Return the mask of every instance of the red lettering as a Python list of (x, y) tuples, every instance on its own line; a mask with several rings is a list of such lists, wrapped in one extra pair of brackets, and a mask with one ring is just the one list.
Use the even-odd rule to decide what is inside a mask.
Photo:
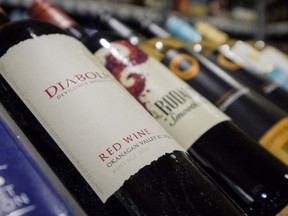
[[(101, 73), (100, 75), (97, 71), (96, 74), (101, 78), (103, 78), (103, 76), (102, 77), (101, 75)], [(105, 78), (105, 75), (106, 74), (102, 74), (103, 75), (104, 75)]]
[(113, 155), (114, 154), (113, 150), (112, 150), (109, 148), (106, 149), (106, 151), (110, 154), (108, 155)]
[(102, 153), (98, 155), (99, 157), (102, 161), (103, 162), (116, 152), (120, 150), (122, 147), (120, 143), (115, 143), (113, 144), (112, 145), (112, 146), (106, 149), (106, 152), (109, 154)]
[(129, 143), (133, 141), (133, 139), (131, 135), (125, 138), (124, 136), (123, 140), (127, 143), (129, 144)]
[(149, 130), (146, 128), (144, 130), (147, 134), (147, 135), (151, 134)]
[(99, 155), (99, 157), (104, 163), (105, 159), (106, 159), (110, 158), (104, 155), (106, 154), (102, 153)]
[(61, 82), (56, 83), (61, 87), (62, 90), (66, 89), (65, 88), (61, 83)]
[(146, 135), (146, 134), (142, 129), (141, 131), (137, 131), (137, 135), (141, 137)]
[(74, 82), (76, 81), (70, 79), (66, 79), (67, 87), (70, 87), (70, 84), (74, 84), (73, 85), (77, 83), (78, 82)]
[(131, 135), (128, 136), (123, 138), (124, 141), (129, 144), (129, 143), (134, 141), (133, 137), (135, 137), (135, 139), (138, 139), (146, 135), (148, 135), (151, 133), (147, 130), (149, 129), (142, 129), (144, 130), (137, 131)]
[(86, 79), (82, 74), (78, 74), (74, 76), (81, 82), (86, 80)]
[(122, 146), (121, 145), (120, 143), (114, 143), (112, 146), (116, 152), (117, 151), (120, 150)]
[(55, 96), (58, 90), (56, 86), (51, 86), (45, 90), (43, 91), (46, 92), (48, 94), (49, 98), (50, 99)]
[(93, 79), (97, 78), (97, 75), (91, 72), (87, 72), (86, 74), (85, 72), (85, 76), (89, 79)]
[(86, 72), (86, 73), (74, 75), (74, 80), (72, 79), (65, 79), (65, 81), (59, 82), (56, 84), (51, 86), (44, 90), (44, 92), (48, 95), (49, 99), (50, 99), (56, 95), (59, 89), (60, 90), (65, 90), (65, 89), (70, 87), (73, 85), (77, 84), (77, 83), (86, 81), (88, 79), (95, 79), (100, 78), (98, 79), (105, 78), (109, 78), (109, 74), (107, 73), (90, 72)]

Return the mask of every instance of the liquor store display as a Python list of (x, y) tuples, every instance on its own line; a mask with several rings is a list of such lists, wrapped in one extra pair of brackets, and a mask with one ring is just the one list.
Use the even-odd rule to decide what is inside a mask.
[[(0, 111), (1, 122), (0, 173), (0, 215), (12, 215), (20, 213), (27, 215), (93, 215), (113, 216), (140, 215), (151, 216), (214, 215), (288, 216), (288, 83), (288, 61), (285, 54), (268, 45), (261, 51), (249, 43), (233, 39), (206, 23), (198, 21), (194, 26), (173, 13), (166, 21), (157, 23), (145, 16), (130, 20), (124, 20), (106, 11), (100, 11), (92, 17), (93, 27), (82, 25), (62, 8), (46, 0), (34, 0), (24, 8), (28, 19), (12, 20), (4, 10), (0, 9), (0, 102), (3, 107)], [(57, 178), (57, 183), (42, 166), (37, 166), (37, 157), (22, 144), (28, 139), (29, 146), (33, 148)], [(278, 54), (269, 60), (267, 50)], [(261, 61), (263, 66), (256, 67)]]

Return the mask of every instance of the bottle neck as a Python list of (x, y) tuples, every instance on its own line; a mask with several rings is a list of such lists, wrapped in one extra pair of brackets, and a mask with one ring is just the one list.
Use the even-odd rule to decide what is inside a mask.
[(10, 19), (9, 18), (3, 9), (0, 7), (0, 27), (5, 24), (10, 22)]
[(129, 27), (119, 20), (110, 14), (106, 12), (103, 12), (99, 14), (99, 16), (100, 22), (104, 24), (106, 28), (115, 32), (120, 36), (130, 41), (132, 44), (137, 45), (143, 38), (134, 31)]
[(195, 23), (195, 28), (202, 34), (205, 39), (210, 41), (218, 45), (219, 46), (224, 44), (228, 44), (227, 43), (229, 39), (229, 36), (225, 33), (221, 31), (213, 26), (205, 22), (199, 21)]
[(169, 32), (175, 37), (181, 40), (186, 43), (199, 43), (201, 40), (202, 42), (202, 37), (201, 33), (194, 28), (190, 23), (183, 19), (177, 16), (173, 16), (173, 15), (167, 19), (165, 23), (165, 27), (167, 30)]
[(162, 27), (156, 23), (147, 18), (143, 18), (145, 19), (138, 19), (137, 22), (138, 26), (140, 26), (142, 32), (143, 31), (146, 34), (144, 35), (150, 38), (152, 37), (167, 38), (171, 38), (172, 36), (171, 34)]
[(216, 50), (222, 45), (227, 44), (228, 39), (228, 35), (223, 32), (217, 30), (217, 29), (206, 23), (198, 21), (194, 24), (195, 28), (192, 25), (192, 24), (178, 16), (170, 16), (167, 20), (165, 24), (166, 29), (174, 36), (180, 40), (186, 43), (186, 47), (200, 53), (205, 56), (209, 55)]
[(88, 37), (90, 36), (85, 30), (84, 28), (79, 25), (73, 25), (68, 27), (64, 30), (69, 34), (73, 36), (79, 40), (83, 40)]
[(86, 30), (82, 27), (74, 20), (70, 17), (62, 10), (46, 0), (35, 0), (30, 6), (28, 9), (28, 13), (31, 18), (49, 22), (63, 29), (68, 33), (76, 38), (80, 40), (82, 40), (87, 37), (89, 37), (89, 34), (84, 31)]

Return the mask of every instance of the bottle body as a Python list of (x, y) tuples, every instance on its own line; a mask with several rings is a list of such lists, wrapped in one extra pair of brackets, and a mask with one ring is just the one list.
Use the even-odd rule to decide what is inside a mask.
[[(189, 153), (197, 158), (201, 164), (204, 164), (206, 170), (223, 188), (229, 194), (233, 194), (234, 201), (249, 215), (274, 215), (282, 213), (285, 215), (287, 210), (287, 205), (285, 187), (287, 181), (287, 177), (285, 169), (279, 167), (278, 161), (272, 160), (266, 159), (272, 156), (267, 151), (259, 151), (259, 147), (255, 149), (256, 145), (244, 146), (243, 143), (247, 137), (241, 133), (237, 133), (231, 125), (226, 125), (220, 124), (207, 132), (206, 135), (201, 137), (193, 147), (188, 150)], [(220, 127), (225, 127), (225, 134), (224, 145), (223, 143), (223, 139), (219, 139), (217, 135), (224, 130)], [(223, 175), (227, 177), (226, 172), (229, 172), (229, 178), (223, 179), (219, 178), (219, 176)], [(274, 167), (273, 172), (267, 171), (265, 167)], [(209, 140), (213, 138), (213, 142), (211, 146)], [(216, 166), (224, 168), (221, 170), (216, 168)], [(247, 155), (252, 155), (251, 152), (255, 152), (252, 157)], [(211, 151), (205, 151), (205, 149), (211, 149)], [(241, 162), (239, 164), (239, 158), (242, 158)], [(231, 168), (232, 163), (235, 169)], [(250, 167), (246, 171), (245, 167)], [(218, 154), (218, 158), (214, 156)], [(228, 166), (226, 160), (230, 164)], [(274, 205), (278, 202), (278, 206)], [(242, 171), (245, 177), (241, 173)], [(245, 194), (249, 196), (243, 196)], [(278, 178), (273, 177), (278, 176)]]
[[(280, 84), (274, 81), (269, 80), (262, 75), (256, 73), (250, 72), (253, 68), (249, 70), (245, 69), (234, 61), (233, 58), (228, 59), (230, 55), (236, 56), (231, 51), (228, 46), (223, 45), (219, 50), (227, 50), (222, 52), (217, 50), (212, 51), (208, 51), (206, 55), (205, 55), (209, 60), (217, 65), (221, 68), (228, 74), (245, 85), (254, 90), (259, 94), (260, 94), (269, 100), (282, 109), (286, 112), (288, 112), (288, 106), (285, 102), (288, 98), (288, 94), (284, 87), (283, 89)], [(203, 52), (206, 52), (205, 45), (201, 47), (203, 47)], [(238, 62), (241, 62), (241, 58), (240, 58)]]
[[(211, 102), (232, 118), (237, 125), (253, 139), (282, 161), (287, 164), (287, 158), (285, 150), (285, 134), (287, 133), (285, 124), (287, 114), (282, 110), (252, 90), (241, 84), (232, 78), (211, 62), (198, 53), (186, 48), (176, 48), (172, 49), (169, 45), (174, 44), (179, 44), (176, 40), (171, 38), (161, 39), (154, 38), (140, 45), (145, 51), (157, 57), (177, 75), (203, 95)], [(162, 41), (164, 48), (162, 48), (163, 53), (159, 55), (160, 50), (155, 50), (155, 42)], [(279, 130), (284, 131), (283, 133), (276, 135)], [(168, 45), (165, 48), (166, 40)], [(274, 142), (270, 143), (272, 139)]]
[[(253, 214), (268, 215), (272, 213), (277, 213), (287, 205), (286, 195), (283, 194), (279, 200), (279, 205), (276, 209), (270, 208), (270, 205), (277, 196), (278, 192), (286, 188), (287, 180), (283, 177), (287, 171), (287, 167), (274, 158), (267, 152), (242, 134), (237, 128), (226, 119), (212, 125), (204, 131), (194, 142), (189, 145), (185, 145), (183, 140), (177, 139), (206, 169), (217, 182), (220, 185), (235, 199), (248, 214)], [(163, 122), (162, 120), (165, 112), (175, 116), (180, 116), (176, 107), (177, 98), (170, 94), (170, 99), (164, 95), (169, 95), (169, 91), (164, 88), (171, 89), (175, 86), (187, 86), (182, 82), (178, 83), (174, 78), (168, 79), (171, 76), (178, 80), (173, 74), (162, 66), (156, 69), (152, 66), (152, 61), (146, 60), (150, 58), (139, 49), (125, 41), (125, 42), (116, 35), (110, 33), (110, 37), (105, 33), (105, 43), (103, 42), (104, 34), (97, 33), (97, 34), (88, 39), (84, 40), (84, 44), (94, 53), (96, 58), (111, 71), (115, 77), (151, 114), (156, 119), (169, 131), (172, 136), (177, 137), (179, 133), (174, 127), (169, 129), (167, 125), (171, 125), (170, 116), (166, 115)], [(267, 203), (261, 201), (260, 195), (253, 192), (260, 185), (261, 189), (258, 192), (266, 190), (264, 185), (268, 186), (275, 177), (277, 176), (281, 186), (275, 190), (272, 196)], [(183, 136), (188, 137), (192, 130), (196, 135), (198, 130), (192, 129), (193, 125), (182, 127)], [(268, 166), (275, 166), (274, 173), (267, 174), (262, 168), (263, 162)], [(240, 188), (248, 194), (251, 199), (248, 203), (247, 199), (238, 191), (233, 191), (233, 188)], [(186, 118), (191, 122), (197, 122), (182, 114), (177, 123)], [(238, 167), (237, 171), (241, 173), (238, 177), (233, 174), (233, 167)], [(242, 176), (247, 175), (246, 179), (252, 187), (249, 188), (242, 178)], [(249, 157), (253, 163), (247, 164), (241, 162)], [(231, 133), (231, 137), (223, 137), (222, 133)], [(211, 113), (206, 109), (206, 117), (210, 119)], [(252, 170), (258, 170), (261, 172), (255, 176)], [(219, 140), (213, 139), (209, 134), (213, 134)], [(145, 69), (141, 64), (151, 65)], [(224, 163), (228, 163), (232, 166), (227, 167)], [(162, 113), (156, 110), (158, 108), (163, 111)], [(156, 104), (155, 108), (150, 104)], [(204, 114), (200, 118), (205, 119)], [(257, 154), (260, 158), (254, 158)], [(171, 110), (174, 105), (173, 113)], [(161, 75), (158, 78), (157, 73)], [(153, 87), (154, 84), (157, 88)]]
[[(275, 49), (270, 47), (266, 47), (263, 51), (260, 52), (253, 47), (246, 43), (242, 41), (237, 41), (233, 47), (231, 47), (231, 50), (241, 57), (246, 62), (241, 65), (248, 68), (251, 67), (256, 68), (256, 73), (266, 77), (270, 80), (274, 81), (287, 91), (288, 91), (288, 84), (287, 86), (288, 75), (287, 68), (288, 70), (286, 57), (284, 56)], [(251, 58), (252, 55), (255, 58)]]
[[(93, 59), (81, 44), (74, 39), (65, 35), (54, 26), (35, 21), (25, 21), (12, 24), (0, 31), (0, 41), (6, 41), (5, 46), (1, 48), (1, 68), (3, 75), (1, 79), (1, 100), (3, 104), (23, 130), (33, 142), (48, 162), (59, 174), (66, 183), (66, 187), (70, 189), (87, 212), (92, 215), (98, 212), (103, 215), (108, 214), (108, 210), (117, 210), (121, 216), (122, 209), (114, 195), (127, 207), (129, 212), (136, 215), (141, 211), (144, 215), (149, 213), (157, 215), (164, 214), (167, 206), (172, 206), (166, 211), (174, 212), (177, 207), (171, 203), (176, 200), (163, 200), (162, 196), (170, 196), (168, 187), (160, 187), (163, 179), (170, 185), (174, 186), (174, 182), (166, 176), (174, 176), (180, 184), (176, 190), (180, 197), (184, 197), (186, 201), (183, 211), (189, 213), (194, 212), (208, 211), (196, 204), (189, 208), (193, 196), (178, 189), (184, 187), (192, 193), (193, 186), (191, 178), (199, 178), (211, 186), (213, 192), (205, 194), (208, 201), (216, 203), (219, 208), (211, 208), (208, 212), (216, 209), (218, 215), (241, 214), (226, 198), (193, 163), (182, 149), (134, 100), (121, 88), (110, 77)], [(158, 143), (157, 148), (162, 145), (171, 149), (160, 153), (157, 157), (148, 158), (150, 162), (134, 174), (128, 173), (129, 178), (114, 190), (113, 195), (104, 196), (95, 185), (99, 184), (98, 179), (106, 175), (101, 171), (102, 175), (97, 174), (92, 178), (93, 172), (98, 172), (102, 162), (106, 167), (113, 166), (112, 172), (120, 172), (122, 167), (129, 166), (129, 171), (134, 165), (139, 158), (147, 160), (147, 157), (137, 155), (150, 153), (154, 143)], [(120, 161), (115, 152), (120, 148), (123, 141), (134, 145), (122, 153), (127, 165)], [(111, 125), (119, 131), (126, 130), (125, 134), (117, 135), (111, 143), (111, 135), (107, 136), (104, 131), (110, 131)], [(155, 192), (149, 189), (148, 185), (157, 182), (161, 193), (154, 194), (154, 201), (150, 199), (148, 195)], [(111, 94), (96, 89), (108, 84), (111, 93), (112, 89), (117, 90), (112, 94), (118, 94), (117, 99), (110, 99)], [(170, 168), (162, 168), (161, 160), (170, 161), (170, 165), (174, 165), (178, 167), (171, 173)], [(98, 150), (100, 137), (112, 145)], [(109, 188), (101, 187), (105, 194), (111, 189), (111, 179), (107, 178), (105, 183)], [(27, 83), (23, 85), (14, 78), (18, 76), (19, 70), (24, 72), (22, 82)], [(162, 202), (162, 207), (155, 209), (151, 206), (151, 201)], [(138, 193), (137, 184), (147, 186), (144, 193)], [(47, 51), (54, 54), (47, 58), (42, 55)], [(20, 68), (14, 67), (13, 59), (21, 64)], [(124, 103), (126, 111), (119, 115), (119, 111)], [(162, 176), (153, 170), (158, 168), (163, 169)], [(91, 165), (90, 157), (101, 162), (97, 166), (95, 160)], [(6, 37), (16, 32), (22, 32), (15, 37)], [(28, 52), (33, 56), (25, 58), (25, 62), (21, 62), (27, 53)], [(136, 205), (128, 206), (124, 204), (129, 200)], [(31, 77), (37, 77), (37, 83), (31, 83)], [(127, 126), (133, 124), (133, 129), (128, 133)], [(71, 121), (77, 116), (80, 121), (76, 122)], [(128, 110), (134, 111), (128, 115), (124, 113)], [(113, 103), (117, 104), (118, 110), (114, 109)], [(106, 122), (99, 127), (99, 121)], [(139, 198), (148, 201), (143, 204)], [(85, 66), (81, 65), (82, 60), (86, 62)], [(139, 130), (133, 131), (143, 123)], [(98, 196), (104, 201), (105, 205), (99, 200)], [(79, 152), (84, 156), (84, 160), (80, 157)], [(29, 49), (22, 49), (26, 44)], [(102, 108), (108, 105), (103, 113)], [(145, 146), (138, 148), (136, 144)], [(70, 51), (64, 51), (64, 47)], [(83, 95), (77, 98), (77, 94)], [(66, 130), (67, 135), (62, 134)], [(44, 154), (48, 151), (52, 154)], [(138, 199), (134, 198), (137, 193)], [(106, 112), (106, 117), (102, 118)], [(112, 122), (107, 124), (107, 120)], [(64, 111), (69, 109), (68, 113)]]
[[(288, 163), (285, 148), (285, 144), (287, 139), (286, 120), (286, 113), (282, 112), (288, 109), (286, 100), (288, 93), (277, 84), (246, 70), (234, 62), (241, 62), (241, 58), (224, 44), (228, 41), (228, 36), (212, 28), (209, 28), (198, 23), (196, 24), (209, 40), (202, 40), (200, 34), (189, 24), (183, 20), (176, 17), (170, 17), (166, 23), (166, 28), (174, 35), (187, 42), (195, 42), (192, 44), (184, 44), (180, 41), (171, 37), (160, 38), (156, 37), (144, 41), (140, 44), (141, 48), (163, 62), (169, 69), (210, 100), (214, 104), (231, 117), (236, 124), (256, 141), (278, 158), (286, 164)], [(145, 18), (144, 21), (138, 20), (141, 27), (145, 29), (153, 35), (163, 35), (150, 26), (154, 24)], [(270, 100), (280, 107), (283, 111), (279, 110), (269, 100)], [(236, 42), (231, 41), (232, 45)], [(236, 80), (242, 81), (242, 84)], [(265, 97), (263, 99), (259, 94)], [(219, 64), (221, 68), (217, 67)], [(249, 88), (253, 89), (252, 92)], [(203, 57), (202, 54), (207, 57)], [(253, 92), (254, 88), (256, 92)]]
[[(288, 108), (285, 102), (288, 96), (285, 78), (284, 71), (281, 67), (277, 67), (276, 59), (279, 59), (278, 63), (283, 67), (283, 62), (286, 61), (269, 48), (268, 51), (262, 54), (243, 41), (230, 40), (228, 35), (208, 24), (200, 21), (195, 23), (195, 29), (188, 23), (178, 17), (173, 16), (168, 19), (165, 24), (166, 29), (179, 39), (186, 42), (192, 49), (193, 45), (202, 47), (200, 53), (207, 57), (211, 61), (220, 67), (231, 76), (246, 85), (273, 102), (282, 109), (287, 112)], [(202, 34), (202, 40), (197, 40), (200, 36)]]
[[(256, 214), (268, 215), (272, 213), (280, 212), (286, 206), (285, 196), (281, 195), (277, 198), (279, 188), (271, 188), (271, 196), (267, 199), (267, 203), (261, 202), (257, 195), (254, 191), (261, 185), (260, 191), (274, 179), (277, 178), (277, 184), (281, 189), (286, 188), (286, 181), (282, 175), (287, 172), (286, 167), (250, 140), (244, 138), (243, 134), (224, 118), (223, 113), (217, 111), (206, 103), (195, 100), (200, 96), (190, 88), (182, 81), (161, 65), (134, 46), (116, 35), (98, 32), (93, 36), (84, 41), (85, 45), (95, 54), (97, 60), (101, 62), (114, 76), (164, 127), (185, 146), (185, 149), (193, 149), (194, 144), (197, 148), (196, 153), (191, 150), (192, 155), (198, 155), (201, 159), (199, 162), (213, 168), (210, 173), (222, 180), (217, 183), (224, 184), (233, 191), (230, 194), (240, 200), (242, 206), (250, 214)], [(206, 133), (219, 137), (217, 144), (210, 138), (210, 144), (215, 148), (219, 147), (217, 154), (213, 154), (211, 146), (207, 143), (205, 138), (201, 138), (201, 147), (197, 147), (197, 138), (204, 137)], [(203, 124), (208, 123), (207, 119), (214, 119), (217, 114), (220, 121), (212, 123), (209, 128), (206, 124), (206, 130), (199, 132), (200, 127), (202, 131)], [(230, 166), (226, 167), (221, 164), (221, 158), (229, 158), (230, 156), (234, 159)], [(262, 160), (274, 171), (269, 174), (261, 171), (262, 164)], [(250, 176), (245, 180), (249, 181), (249, 187), (243, 185), (242, 176), (246, 175), (245, 169), (252, 169), (247, 172)], [(226, 139), (221, 135), (233, 129), (232, 137), (237, 136), (236, 140), (229, 137)], [(250, 161), (254, 162), (252, 167), (240, 162), (246, 157), (250, 157)], [(234, 171), (229, 169), (235, 166), (243, 173), (236, 177)], [(230, 151), (232, 141), (241, 153)], [(269, 206), (274, 199), (278, 199), (278, 206), (275, 208)], [(259, 169), (261, 174), (256, 177), (250, 173), (255, 169)], [(247, 198), (243, 195), (243, 191), (252, 197), (248, 203)], [(234, 187), (243, 189), (242, 194), (237, 190), (233, 192)], [(199, 116), (202, 120), (195, 120), (198, 118), (188, 113), (193, 113)], [(197, 110), (206, 109), (206, 113), (197, 113)], [(182, 131), (176, 129), (177, 125), (181, 125)], [(187, 125), (180, 124), (186, 121), (190, 122)], [(208, 157), (210, 151), (214, 158)], [(257, 159), (253, 161), (254, 155), (258, 155)], [(266, 175), (271, 177), (262, 179)], [(191, 124), (191, 122), (197, 122), (197, 124)], [(110, 16), (105, 16), (108, 20)], [(257, 206), (256, 202), (261, 204)], [(198, 152), (199, 148), (202, 153)]]
[[(18, 95), (17, 95), (13, 89), (1, 75), (0, 81), (1, 79), (1, 102), (12, 118), (27, 137), (53, 171), (58, 177), (63, 184), (88, 215), (95, 213), (102, 215), (113, 215), (113, 211), (119, 211), (119, 215), (127, 215), (127, 211), (118, 203), (114, 197), (111, 197), (111, 201), (109, 200), (107, 205), (103, 205), (102, 202), (93, 190), (87, 183), (83, 177), (67, 157), (63, 151), (59, 148), (56, 141), (51, 137)], [(63, 33), (59, 29), (50, 26), (43, 27), (42, 23), (34, 23), (34, 26), (31, 26), (31, 31), (27, 30), (24, 21), (24, 26), (17, 24), (16, 29), (21, 29), (21, 34), (17, 36), (15, 33), (13, 34), (15, 22), (10, 25), (14, 25), (8, 29), (6, 34), (2, 28), (0, 34), (5, 34), (10, 36), (5, 36), (3, 37), (12, 39), (6, 43), (6, 47), (0, 47), (7, 50), (1, 50), (1, 55), (7, 51), (11, 45), (12, 46), (31, 37), (30, 33), (33, 32), (35, 36), (47, 34), (46, 30), (51, 34)], [(1, 62), (1, 67), (3, 66)]]

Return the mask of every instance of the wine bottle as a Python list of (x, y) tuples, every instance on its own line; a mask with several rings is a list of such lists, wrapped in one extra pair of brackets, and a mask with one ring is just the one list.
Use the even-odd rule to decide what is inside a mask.
[[(288, 105), (286, 101), (288, 100), (288, 91), (280, 86), (279, 84), (254, 72), (255, 70), (253, 66), (245, 67), (250, 69), (248, 70), (240, 66), (240, 65), (244, 64), (243, 60), (233, 52), (229, 48), (234, 41), (230, 39), (226, 44), (222, 44), (228, 40), (226, 34), (219, 33), (215, 30), (207, 30), (204, 32), (209, 32), (209, 39), (206, 40), (202, 39), (202, 35), (189, 24), (178, 17), (171, 17), (169, 23), (167, 20), (167, 28), (178, 38), (187, 43), (185, 44), (180, 42), (170, 41), (173, 43), (168, 46), (177, 47), (184, 47), (194, 48), (203, 55), (218, 66), (223, 69), (224, 72), (246, 85), (275, 104), (286, 112), (288, 112)], [(152, 22), (148, 19), (144, 18), (140, 20), (134, 19), (128, 23), (150, 38), (155, 36), (156, 34), (158, 38), (170, 38), (171, 34), (157, 24)], [(109, 27), (113, 29), (118, 29), (117, 31), (121, 36), (130, 40), (134, 44), (138, 44), (140, 40), (146, 40), (142, 36), (134, 32), (130, 29), (120, 24), (113, 18), (109, 18), (109, 15), (106, 22)], [(154, 52), (152, 47), (152, 52), (160, 58), (157, 52)], [(170, 42), (166, 40), (166, 48)], [(105, 19), (105, 15), (102, 15), (102, 19)], [(151, 43), (156, 45), (156, 41)], [(237, 62), (242, 64), (235, 63)]]
[(9, 126), (7, 122), (3, 119), (1, 111), (0, 124), (0, 189), (1, 193), (0, 200), (0, 215), (43, 215), (64, 215), (71, 216), (75, 215), (62, 196), (56, 190), (54, 186), (22, 144), (22, 137), (19, 139)]
[(242, 215), (241, 211), (221, 192), (180, 145), (175, 142), (167, 133), (111, 76), (104, 68), (95, 61), (93, 55), (78, 41), (57, 27), (44, 22), (29, 20), (24, 20), (5, 25), (0, 32), (0, 63), (1, 77), (0, 100), (23, 131), (67, 186), (88, 215), (103, 215), (107, 214), (103, 209), (115, 208), (115, 204), (120, 208), (114, 209), (115, 215), (126, 215), (122, 212), (119, 202), (133, 215)]
[(265, 42), (260, 40), (259, 41), (255, 41), (251, 40), (253, 41), (244, 41), (249, 44), (258, 51), (260, 51), (260, 54), (262, 58), (264, 55), (264, 59), (269, 59), (268, 63), (269, 62), (272, 63), (272, 67), (276, 68), (279, 67), (283, 69), (283, 70), (287, 72), (288, 70), (288, 61), (287, 54), (276, 47), (266, 43)]
[[(248, 135), (262, 146), (287, 165), (288, 163), (288, 153), (286, 149), (286, 144), (288, 140), (288, 124), (287, 113), (265, 98), (258, 94), (254, 91), (236, 80), (199, 53), (192, 49), (186, 48), (181, 41), (171, 37), (162, 38), (154, 37), (140, 44), (141, 48), (163, 62), (172, 71), (224, 112)], [(153, 31), (149, 34), (158, 34), (158, 31)], [(151, 28), (147, 28), (146, 31), (151, 30)], [(162, 32), (166, 30), (162, 28)]]
[[(171, 16), (166, 22), (166, 28), (170, 31), (172, 35), (185, 42), (182, 46), (190, 47), (191, 49), (195, 48), (199, 50), (199, 52), (222, 69), (226, 73), (263, 96), (275, 104), (286, 112), (288, 112), (288, 105), (286, 102), (288, 99), (288, 91), (278, 83), (269, 79), (263, 75), (255, 72), (256, 68), (247, 63), (245, 68), (239, 65), (243, 65), (246, 63), (243, 59), (230, 49), (236, 41), (229, 39), (227, 35), (217, 31), (216, 29), (210, 29), (210, 26), (198, 21), (196, 24), (203, 34), (201, 34), (188, 23), (184, 20), (175, 16)], [(149, 21), (142, 22), (144, 28), (149, 28)], [(153, 29), (149, 30), (153, 32)], [(209, 38), (214, 38), (213, 40)]]
[[(203, 46), (203, 51), (206, 56), (226, 69), (227, 71), (232, 70), (230, 74), (240, 78), (242, 74), (241, 80), (248, 82), (250, 78), (250, 84), (255, 78), (255, 84), (257, 84), (256, 79), (261, 80), (265, 87), (258, 86), (259, 90), (263, 89), (263, 93), (269, 95), (271, 90), (271, 85), (269, 88), (269, 81), (272, 86), (276, 84), (288, 93), (288, 85), (286, 84), (288, 79), (288, 72), (283, 68), (283, 64), (279, 64), (277, 68), (279, 56), (269, 45), (263, 52), (260, 52), (244, 41), (231, 39), (228, 35), (209, 24), (202, 21), (195, 22), (195, 28), (203, 35), (203, 41), (199, 43)], [(186, 42), (194, 42), (192, 35), (197, 33), (189, 23), (177, 16), (171, 16), (165, 23), (166, 29), (174, 36)], [(236, 65), (230, 62), (230, 60), (236, 61)], [(247, 78), (243, 78), (247, 73)], [(210, 43), (214, 43), (213, 47)], [(227, 60), (223, 57), (229, 58)], [(274, 99), (270, 96), (272, 101)], [(273, 94), (280, 94), (278, 93), (272, 93)], [(240, 64), (242, 68), (239, 68)], [(243, 71), (245, 75), (242, 75)], [(279, 91), (278, 88), (275, 90)]]
[(6, 13), (3, 9), (4, 8), (0, 7), (0, 16), (1, 14), (0, 19), (0, 25), (3, 24), (8, 23), (10, 20)]
[[(214, 178), (221, 187), (247, 212), (252, 215), (265, 215), (274, 214), (284, 208), (287, 203), (286, 199), (287, 195), (283, 195), (283, 204), (280, 208), (272, 210), (261, 196), (262, 192), (269, 190), (274, 195), (271, 201), (278, 196), (278, 192), (285, 191), (286, 179), (282, 177), (287, 171), (287, 167), (245, 136), (226, 116), (161, 64), (116, 34), (98, 31), (92, 36), (83, 35), (83, 42), (94, 54), (98, 60), (110, 70), (114, 76), (151, 114), (175, 139), (189, 151)], [(81, 26), (53, 5), (47, 2), (36, 2), (28, 9), (31, 17), (44, 20), (62, 26), (59, 22), (75, 24), (65, 29), (73, 34), (69, 29), (80, 29)], [(285, 183), (278, 189), (271, 189), (271, 182), (276, 180)], [(271, 166), (276, 167), (263, 170), (263, 166)], [(247, 195), (252, 198), (249, 200), (243, 194)], [(274, 173), (275, 170), (281, 171), (278, 174)], [(272, 171), (269, 175), (266, 170)], [(272, 186), (279, 185), (279, 182)], [(129, 31), (125, 32), (129, 36)], [(260, 190), (256, 191), (260, 185)], [(278, 170), (281, 166), (282, 171)], [(242, 180), (245, 175), (245, 181)]]
[[(9, 86), (2, 76), (0, 78), (1, 87), (0, 94), (0, 101), (3, 106), (8, 112), (10, 118), (13, 119), (15, 123), (39, 153), (61, 182), (66, 189), (70, 192), (73, 197), (85, 211), (87, 214), (97, 214), (105, 216), (122, 215), (124, 216), (128, 214), (122, 205), (115, 201), (115, 196), (108, 200), (106, 205), (104, 205), (99, 198), (79, 173), (61, 150), (53, 139), (47, 133), (43, 127), (38, 122), (30, 111), (26, 107), (21, 100)], [(0, 12), (0, 29), (11, 21), (3, 9)], [(37, 29), (33, 31), (41, 31), (41, 28)], [(25, 33), (29, 35), (29, 32)]]

